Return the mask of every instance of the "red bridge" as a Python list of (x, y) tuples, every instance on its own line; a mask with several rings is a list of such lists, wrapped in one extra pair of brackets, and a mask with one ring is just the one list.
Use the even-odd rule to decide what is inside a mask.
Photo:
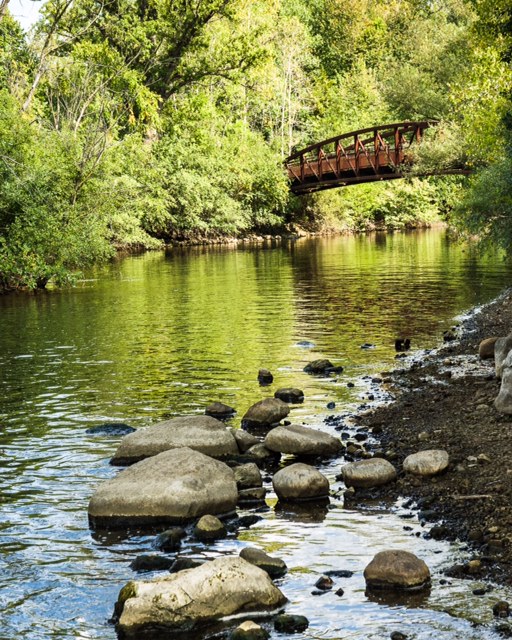
[[(417, 122), (404, 122), (361, 129), (328, 139), (309, 146), (286, 158), (285, 164), (291, 184), (292, 192), (299, 195), (331, 188), (376, 181), (397, 179), (404, 177), (403, 168), (413, 163), (411, 149), (414, 144), (421, 143), (426, 129), (439, 123), (433, 120)], [(441, 170), (438, 174), (469, 174), (467, 170), (462, 168)]]

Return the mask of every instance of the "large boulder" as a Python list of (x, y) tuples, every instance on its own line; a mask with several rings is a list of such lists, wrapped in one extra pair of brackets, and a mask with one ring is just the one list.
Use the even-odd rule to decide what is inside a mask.
[(316, 469), (309, 465), (301, 463), (295, 463), (278, 471), (273, 478), (273, 485), (275, 492), (280, 500), (289, 501), (319, 500), (328, 497), (329, 493), (329, 482), (327, 478)]
[(239, 453), (237, 444), (232, 432), (226, 428), (224, 424), (212, 417), (204, 415), (192, 415), (174, 418), (137, 431), (124, 437), (121, 441), (110, 464), (119, 465), (130, 464), (155, 455), (167, 450), (184, 447), (188, 447), (209, 456), (219, 458)]
[(395, 480), (397, 476), (396, 470), (392, 464), (386, 460), (381, 458), (374, 458), (350, 463), (341, 468), (344, 482), (347, 487), (362, 488), (370, 488), (380, 486), (386, 484)]
[(269, 450), (287, 454), (325, 456), (337, 455), (341, 450), (342, 446), (340, 440), (324, 432), (299, 425), (290, 425), (277, 427), (271, 430), (265, 437), (264, 444)]
[(434, 476), (446, 470), (449, 464), (449, 455), (447, 451), (443, 450), (426, 450), (407, 456), (403, 463), (403, 468), (406, 473), (421, 476)]
[(512, 349), (512, 334), (505, 337), (501, 337), (497, 339), (494, 345), (495, 373), (497, 378), (502, 378), (502, 372), (505, 360), (509, 353)]
[(90, 523), (93, 528), (111, 528), (159, 523), (178, 523), (190, 521), (206, 514), (224, 514), (234, 512), (237, 503), (238, 493), (233, 471), (224, 463), (213, 459), (189, 448), (184, 447), (164, 452), (135, 464), (99, 486), (90, 501), (88, 510)]
[(369, 589), (409, 590), (421, 589), (430, 585), (430, 572), (425, 562), (410, 552), (399, 550), (387, 550), (376, 554), (364, 571), (364, 578)]
[(506, 357), (502, 366), (500, 391), (494, 402), (496, 409), (501, 413), (508, 414), (512, 414), (512, 350)]
[(289, 406), (283, 401), (276, 398), (265, 398), (250, 407), (242, 419), (242, 427), (249, 429), (268, 429), (276, 425), (289, 414)]
[(148, 628), (157, 628), (163, 631), (173, 632), (184, 631), (190, 633), (196, 629), (225, 617), (240, 614), (249, 617), (256, 612), (271, 611), (284, 604), (286, 599), (282, 592), (274, 585), (266, 572), (238, 557), (222, 557), (206, 563), (194, 569), (184, 571), (151, 581), (131, 581), (121, 590), (115, 611), (119, 617), (118, 630), (126, 639), (135, 639)]

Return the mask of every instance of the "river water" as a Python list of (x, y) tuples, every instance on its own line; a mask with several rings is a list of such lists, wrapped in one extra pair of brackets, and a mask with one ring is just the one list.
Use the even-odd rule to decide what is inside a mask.
[[(395, 367), (394, 338), (411, 337), (413, 351), (436, 346), (459, 313), (493, 298), (510, 283), (511, 269), (497, 256), (477, 256), (450, 241), (442, 230), (415, 233), (303, 240), (280, 246), (181, 249), (127, 258), (92, 272), (74, 289), (0, 298), (0, 463), (2, 468), (0, 502), (0, 640), (72, 638), (115, 639), (115, 630), (108, 622), (119, 590), (134, 574), (128, 565), (135, 556), (151, 550), (151, 535), (123, 537), (93, 535), (87, 525), (87, 502), (98, 484), (118, 472), (108, 462), (120, 438), (87, 433), (88, 427), (119, 421), (138, 428), (178, 415), (203, 412), (209, 401), (220, 400), (237, 408), (234, 427), (250, 405), (283, 386), (297, 386), (305, 391), (306, 403), (292, 409), (292, 420), (335, 433), (323, 421), (328, 414), (351, 410), (367, 401), (371, 389), (364, 377)], [(399, 503), (388, 510), (377, 504), (360, 511), (345, 509), (341, 500), (332, 500), (331, 510), (281, 510), (270, 490), (261, 522), (209, 547), (187, 543), (182, 554), (203, 557), (237, 553), (249, 543), (283, 558), (291, 571), (278, 583), (289, 599), (288, 611), (308, 615), (311, 627), (297, 638), (378, 640), (398, 629), (412, 638), (494, 638), (491, 604), (512, 594), (497, 587), (484, 597), (471, 594), (476, 584), (451, 579), (446, 585), (441, 572), (465, 552), (455, 545), (424, 540), (422, 527)], [(362, 570), (377, 551), (390, 547), (408, 549), (425, 558), (434, 576), (431, 594), (405, 602), (385, 603), (365, 597)], [(322, 356), (346, 368), (338, 377), (314, 378), (302, 372), (305, 363)], [(337, 579), (334, 591), (321, 596), (310, 595), (317, 578), (328, 569), (353, 570), (353, 578)], [(276, 382), (269, 388), (258, 387), (257, 371), (263, 367), (273, 371)], [(321, 467), (337, 490), (340, 459)], [(341, 598), (333, 593), (340, 586), (345, 592)], [(367, 342), (375, 348), (360, 349)], [(334, 401), (336, 410), (325, 408)]]

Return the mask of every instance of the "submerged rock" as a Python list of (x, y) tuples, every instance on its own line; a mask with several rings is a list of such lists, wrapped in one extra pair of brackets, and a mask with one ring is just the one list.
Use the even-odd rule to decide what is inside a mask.
[(274, 629), (280, 633), (292, 634), (300, 633), (306, 630), (309, 625), (308, 619), (304, 616), (298, 615), (280, 614), (274, 618)]
[(406, 473), (421, 476), (431, 476), (439, 474), (446, 470), (449, 464), (449, 455), (447, 451), (443, 450), (433, 450), (426, 450), (407, 456), (403, 463), (403, 468)]
[(270, 450), (282, 453), (298, 455), (310, 455), (329, 456), (336, 455), (341, 451), (342, 447), (340, 440), (324, 432), (299, 425), (280, 426), (273, 429), (268, 433), (264, 441), (265, 446)]
[(290, 409), (288, 404), (276, 398), (265, 398), (250, 407), (242, 419), (242, 428), (268, 429), (276, 425), (289, 414)]
[(136, 557), (129, 565), (131, 569), (137, 572), (145, 572), (161, 570), (169, 570), (172, 566), (174, 562), (174, 559), (164, 555), (156, 554), (143, 554)]
[(376, 554), (364, 571), (364, 577), (368, 589), (411, 590), (418, 590), (430, 586), (430, 572), (425, 562), (410, 552), (399, 550), (387, 550)]
[(195, 450), (212, 457), (221, 457), (239, 453), (238, 447), (233, 434), (222, 422), (210, 416), (192, 415), (175, 418), (140, 430), (124, 437), (121, 441), (110, 464), (119, 465), (131, 464), (169, 450), (185, 447)]
[(282, 559), (273, 557), (258, 549), (253, 547), (245, 547), (240, 553), (240, 557), (267, 572), (271, 578), (278, 578), (283, 576), (287, 571), (287, 566)]
[(181, 546), (181, 540), (185, 537), (186, 533), (185, 530), (180, 527), (173, 527), (157, 535), (153, 543), (154, 548), (161, 550), (165, 552), (170, 552), (178, 550)]
[(341, 468), (342, 474), (344, 482), (347, 487), (364, 488), (368, 488), (380, 486), (386, 484), (395, 480), (397, 476), (396, 470), (392, 464), (383, 458), (371, 458), (371, 459), (350, 463)]
[(206, 407), (205, 411), (205, 415), (221, 420), (229, 418), (233, 416), (237, 412), (234, 408), (230, 406), (220, 402), (213, 402)]
[(260, 384), (260, 385), (265, 386), (272, 384), (273, 380), (273, 375), (269, 370), (265, 369), (260, 369), (258, 372), (258, 380)]
[(194, 569), (184, 571), (151, 581), (131, 581), (121, 590), (116, 608), (116, 612), (119, 618), (118, 630), (126, 639), (134, 639), (147, 628), (158, 628), (169, 631), (191, 631), (201, 625), (205, 625), (222, 617), (242, 613), (248, 616), (254, 612), (274, 610), (286, 602), (286, 598), (278, 588), (274, 585), (266, 572), (238, 557), (222, 557), (206, 563)]
[(315, 375), (328, 375), (332, 373), (340, 373), (344, 370), (342, 366), (335, 366), (327, 359), (319, 359), (309, 363), (309, 364), (304, 367), (304, 372)]
[(273, 487), (279, 499), (285, 501), (291, 501), (316, 500), (328, 497), (329, 493), (329, 482), (327, 478), (312, 466), (301, 463), (295, 463), (278, 471), (273, 478)]
[(136, 431), (136, 429), (124, 423), (106, 423), (86, 429), (86, 433), (92, 435), (117, 436), (127, 435)]
[(233, 472), (227, 465), (186, 447), (182, 447), (162, 453), (137, 463), (100, 485), (90, 500), (88, 511), (90, 524), (94, 528), (105, 528), (124, 527), (137, 524), (178, 523), (189, 521), (206, 514), (222, 514), (234, 512), (236, 506), (238, 494)]
[(279, 399), (287, 403), (296, 404), (301, 404), (304, 400), (304, 393), (302, 390), (295, 388), (280, 388), (275, 392), (274, 397)]

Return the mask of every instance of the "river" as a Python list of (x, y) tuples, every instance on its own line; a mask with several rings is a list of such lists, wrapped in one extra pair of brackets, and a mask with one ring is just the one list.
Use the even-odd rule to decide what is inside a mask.
[[(151, 535), (123, 537), (92, 535), (87, 523), (87, 503), (97, 485), (117, 472), (108, 462), (120, 438), (87, 433), (88, 427), (119, 421), (140, 428), (177, 415), (203, 412), (206, 404), (217, 399), (237, 408), (236, 427), (247, 408), (279, 387), (295, 386), (305, 390), (305, 404), (292, 408), (292, 420), (329, 431), (324, 417), (368, 403), (373, 389), (365, 378), (396, 366), (394, 338), (410, 337), (413, 352), (438, 345), (458, 314), (494, 298), (511, 280), (511, 268), (497, 255), (478, 256), (451, 241), (441, 229), (420, 232), (309, 239), (275, 246), (186, 248), (125, 258), (91, 272), (74, 289), (0, 297), (0, 458), (2, 467), (0, 537), (0, 639), (116, 638), (114, 629), (108, 622), (119, 590), (134, 574), (128, 565), (135, 556), (151, 549)], [(280, 510), (271, 491), (261, 523), (208, 547), (186, 543), (183, 553), (197, 557), (236, 553), (250, 543), (284, 559), (291, 571), (278, 583), (290, 600), (288, 611), (306, 614), (312, 624), (299, 638), (378, 640), (398, 629), (412, 638), (494, 638), (491, 606), (496, 599), (512, 595), (499, 587), (486, 597), (472, 595), (475, 584), (454, 580), (444, 585), (441, 572), (465, 551), (442, 542), (424, 541), (422, 528), (399, 504), (388, 510), (377, 504), (359, 512), (343, 508), (343, 501), (333, 501), (333, 508), (322, 512)], [(408, 549), (425, 558), (434, 574), (431, 595), (406, 603), (384, 603), (365, 597), (362, 569), (377, 551), (389, 547)], [(345, 595), (311, 596), (317, 577), (326, 569), (349, 569), (355, 576), (337, 580)], [(313, 378), (302, 371), (306, 363), (321, 356), (345, 367), (341, 376)], [(270, 368), (276, 381), (269, 389), (258, 386), (257, 373), (260, 368)], [(336, 488), (340, 459), (321, 467)]]

